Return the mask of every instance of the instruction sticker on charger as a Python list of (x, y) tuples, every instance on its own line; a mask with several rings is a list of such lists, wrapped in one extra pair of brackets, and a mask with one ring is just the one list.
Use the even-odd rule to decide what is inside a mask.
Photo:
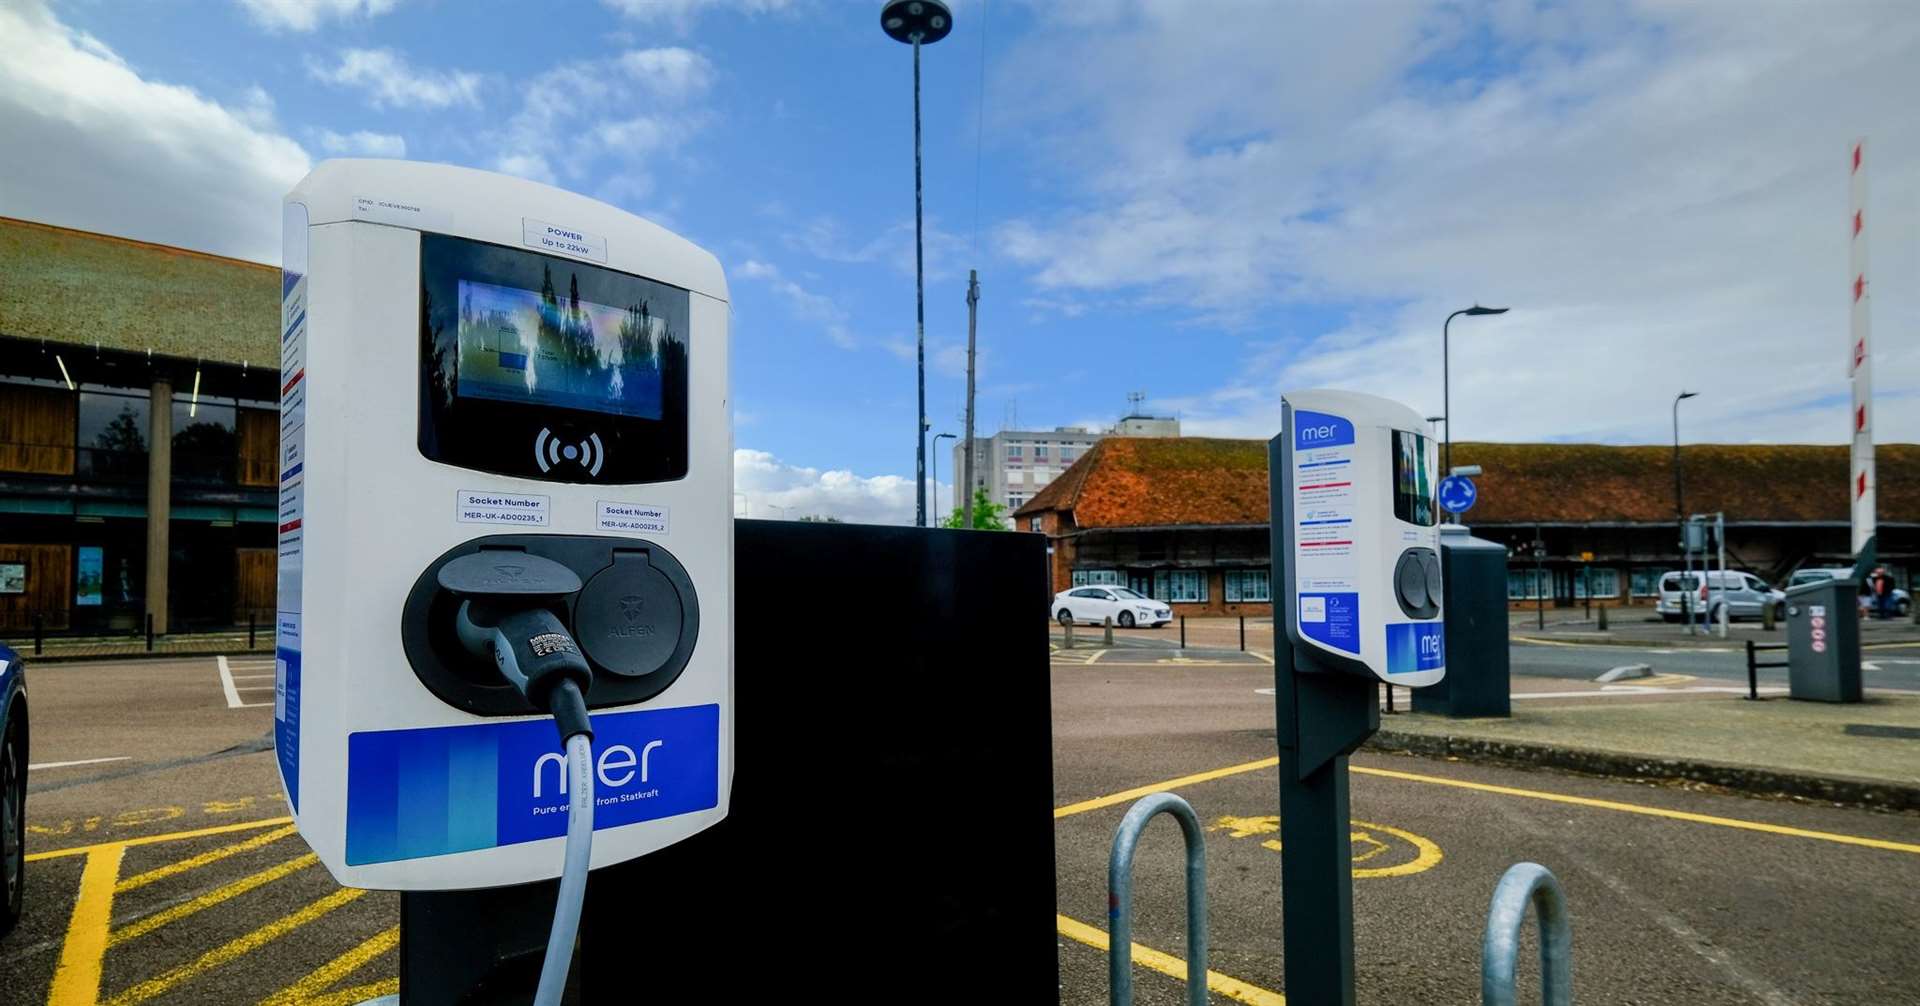
[(461, 523), (493, 523), (529, 526), (547, 526), (550, 522), (550, 496), (519, 494), (463, 489), (458, 491), (456, 502), (456, 518)]
[(598, 526), (599, 530), (632, 533), (669, 534), (669, 511), (668, 507), (602, 500), (598, 504)]

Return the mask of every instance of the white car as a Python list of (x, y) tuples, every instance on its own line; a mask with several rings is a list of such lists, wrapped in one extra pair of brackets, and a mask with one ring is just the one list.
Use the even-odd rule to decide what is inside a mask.
[(1720, 605), (1725, 604), (1729, 621), (1763, 617), (1766, 608), (1772, 606), (1777, 618), (1784, 618), (1784, 592), (1772, 588), (1753, 575), (1736, 570), (1692, 572), (1667, 572), (1661, 576), (1656, 611), (1669, 623), (1684, 619), (1682, 601), (1695, 619), (1705, 618), (1709, 622), (1718, 622)]
[(1146, 597), (1128, 588), (1116, 586), (1085, 586), (1064, 591), (1055, 595), (1051, 605), (1054, 617), (1062, 626), (1074, 623), (1101, 625), (1110, 616), (1114, 625), (1124, 628), (1139, 626), (1159, 627), (1168, 624), (1172, 619), (1170, 608), (1165, 604)]

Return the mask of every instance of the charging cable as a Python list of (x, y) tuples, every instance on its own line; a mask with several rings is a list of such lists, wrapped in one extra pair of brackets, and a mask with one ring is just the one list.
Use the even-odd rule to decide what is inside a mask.
[(498, 601), (466, 601), (461, 604), (457, 624), (462, 643), (474, 653), (490, 655), (504, 677), (536, 707), (552, 713), (566, 754), (569, 804), (563, 866), (553, 921), (534, 1006), (559, 1006), (566, 986), (590, 867), (594, 806), (591, 738), (592, 730), (584, 694), (591, 681), (591, 671), (573, 638), (553, 613), (541, 607), (510, 611), (497, 617)]

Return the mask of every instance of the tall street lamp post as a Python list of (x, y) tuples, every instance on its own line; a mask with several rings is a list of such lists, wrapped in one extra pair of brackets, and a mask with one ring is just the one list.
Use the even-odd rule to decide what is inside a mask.
[(1681, 401), (1697, 396), (1698, 393), (1683, 390), (1675, 396), (1672, 407), (1673, 423), (1673, 471), (1674, 477), (1677, 523), (1684, 544), (1686, 518), (1684, 502), (1678, 419), (1678, 406)]
[[(950, 433), (936, 434), (932, 439), (932, 475), (933, 491), (937, 496), (938, 488), (937, 468), (938, 464), (938, 440), (943, 439), (957, 439), (957, 435)], [(933, 509), (937, 518), (937, 504)]]
[(1451, 438), (1452, 428), (1450, 420), (1450, 349), (1448, 329), (1453, 318), (1463, 315), (1472, 316), (1496, 315), (1506, 313), (1509, 308), (1487, 308), (1476, 304), (1469, 308), (1456, 311), (1449, 315), (1443, 325), (1443, 407), (1442, 420), (1446, 426), (1442, 468), (1443, 472), (1451, 472)]
[(889, 37), (913, 47), (913, 86), (917, 363), (916, 483), (917, 487), (916, 526), (927, 527), (926, 435), (929, 425), (926, 420), (924, 348), (924, 288), (920, 95), (920, 50), (923, 44), (931, 44), (945, 38), (952, 29), (951, 10), (940, 0), (894, 0), (884, 6), (881, 16), (883, 29)]

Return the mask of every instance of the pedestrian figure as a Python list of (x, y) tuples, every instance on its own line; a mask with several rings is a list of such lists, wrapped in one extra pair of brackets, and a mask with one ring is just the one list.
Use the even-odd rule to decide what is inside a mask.
[(1892, 618), (1893, 612), (1893, 581), (1889, 572), (1883, 567), (1877, 567), (1868, 578), (1873, 599), (1874, 615), (1880, 619)]

